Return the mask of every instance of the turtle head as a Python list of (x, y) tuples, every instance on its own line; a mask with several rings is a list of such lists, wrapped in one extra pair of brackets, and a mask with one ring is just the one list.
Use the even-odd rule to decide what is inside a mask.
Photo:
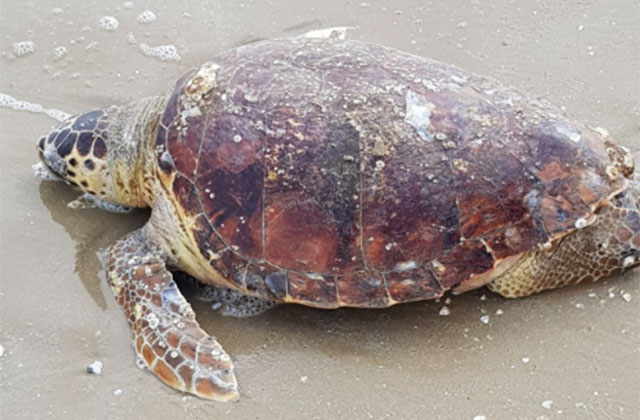
[[(51, 174), (101, 200), (131, 207), (148, 207), (153, 200), (153, 172), (155, 141), (161, 115), (167, 100), (164, 95), (143, 99), (119, 106), (111, 106), (102, 110), (94, 110), (68, 118), (47, 135), (39, 139), (37, 145), (42, 163)], [(41, 168), (35, 168), (39, 174)]]
[(52, 175), (85, 192), (108, 201), (117, 201), (107, 162), (107, 151), (108, 137), (107, 128), (109, 123), (106, 113), (100, 109), (69, 117), (47, 135), (40, 138), (37, 147), (41, 161)]

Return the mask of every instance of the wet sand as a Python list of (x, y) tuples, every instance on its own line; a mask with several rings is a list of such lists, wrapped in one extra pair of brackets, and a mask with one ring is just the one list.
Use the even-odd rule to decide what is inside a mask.
[[(65, 205), (77, 195), (61, 184), (35, 180), (29, 166), (37, 159), (33, 143), (57, 122), (47, 116), (0, 108), (0, 213), (0, 346), (0, 415), (3, 419), (212, 418), (290, 419), (297, 418), (475, 418), (638, 418), (640, 414), (640, 275), (637, 271), (609, 281), (577, 286), (510, 302), (483, 290), (452, 298), (449, 316), (438, 316), (442, 304), (431, 302), (403, 305), (384, 310), (350, 310), (324, 311), (285, 305), (253, 318), (237, 319), (219, 316), (205, 304), (191, 299), (202, 326), (217, 337), (234, 359), (242, 396), (238, 403), (212, 403), (177, 394), (137, 367), (127, 325), (108, 288), (95, 254), (145, 221), (147, 212), (118, 215), (96, 210), (72, 210)], [(636, 161), (640, 161), (640, 54), (640, 5), (632, 0), (597, 2), (509, 2), (395, 0), (384, 2), (294, 1), (200, 2), (136, 1), (132, 8), (123, 2), (39, 1), (35, 3), (3, 0), (0, 13), (1, 93), (71, 113), (164, 92), (183, 71), (217, 52), (257, 39), (293, 35), (329, 26), (353, 26), (352, 38), (378, 42), (490, 75), (563, 107), (578, 119), (607, 128), (613, 137), (633, 150)], [(164, 61), (145, 55), (127, 40), (129, 34), (152, 47), (173, 44), (182, 60)], [(14, 42), (32, 40), (35, 52), (11, 59)], [(112, 15), (120, 22), (116, 31), (101, 31), (99, 20)], [(85, 367), (95, 359), (104, 362), (102, 375), (88, 375)], [(153, 10), (158, 20), (144, 24), (135, 19), (144, 10)], [(488, 325), (479, 319), (488, 314)]]

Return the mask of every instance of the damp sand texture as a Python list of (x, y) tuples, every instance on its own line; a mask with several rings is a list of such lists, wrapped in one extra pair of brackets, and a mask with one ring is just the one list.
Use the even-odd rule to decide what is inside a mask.
[[(639, 415), (640, 363), (640, 321), (637, 272), (597, 284), (577, 286), (510, 302), (483, 290), (451, 298), (451, 302), (423, 302), (379, 310), (323, 311), (288, 305), (247, 320), (224, 317), (189, 296), (203, 328), (217, 336), (234, 359), (243, 398), (238, 403), (218, 404), (179, 395), (136, 366), (128, 327), (107, 286), (96, 253), (146, 221), (146, 211), (120, 215), (94, 210), (71, 210), (65, 205), (78, 195), (64, 185), (37, 181), (29, 168), (36, 158), (34, 142), (58, 122), (46, 112), (30, 113), (3, 107), (0, 111), (1, 200), (0, 263), (0, 408), (3, 418), (20, 419), (45, 418), (199, 417), (272, 418), (487, 418), (635, 418)], [(218, 2), (118, 2), (97, 4), (45, 2), (30, 5), (6, 0), (0, 13), (1, 93), (47, 110), (75, 113), (165, 92), (184, 71), (218, 52), (258, 39), (296, 35), (312, 30), (335, 26), (355, 27), (348, 36), (398, 48), (488, 75), (566, 108), (577, 120), (604, 127), (640, 161), (637, 67), (640, 36), (637, 31), (640, 6), (631, 1), (612, 1), (602, 4), (529, 2), (525, 3), (456, 1), (445, 4), (413, 1), (365, 2), (253, 2), (226, 4)], [(103, 364), (99, 375), (86, 374), (86, 367), (98, 359)]]

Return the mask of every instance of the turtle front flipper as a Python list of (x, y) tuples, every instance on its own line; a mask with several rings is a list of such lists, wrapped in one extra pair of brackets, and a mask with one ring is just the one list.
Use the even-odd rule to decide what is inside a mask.
[(150, 244), (143, 228), (121, 239), (109, 249), (107, 256), (107, 277), (112, 291), (118, 303), (124, 311), (133, 332), (137, 354), (148, 368), (168, 385), (181, 391), (191, 393), (203, 398), (221, 401), (235, 400), (238, 396), (237, 384), (231, 359), (216, 340), (199, 327), (192, 309), (177, 287), (172, 275), (167, 269), (162, 253)]

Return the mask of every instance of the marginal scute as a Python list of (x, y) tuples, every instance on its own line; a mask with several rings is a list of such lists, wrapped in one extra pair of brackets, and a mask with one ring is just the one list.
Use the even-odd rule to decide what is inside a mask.
[(289, 281), (288, 277), (287, 272), (279, 270), (269, 274), (265, 277), (265, 282), (270, 293), (278, 299), (284, 299), (287, 294), (287, 285)]
[(445, 270), (435, 272), (442, 287), (450, 288), (475, 275), (481, 274), (493, 268), (494, 264), (494, 259), (483, 243), (478, 240), (462, 242), (457, 246), (448, 254), (441, 258), (439, 262)]
[(534, 249), (540, 244), (548, 243), (549, 237), (540, 221), (530, 217), (515, 224), (505, 227), (497, 232), (488, 235), (486, 239), (487, 245), (495, 258), (501, 259), (527, 251)]
[(386, 285), (386, 281), (382, 273), (370, 270), (366, 270), (346, 276), (336, 277), (335, 281), (337, 290), (338, 302), (341, 306), (349, 306), (358, 307), (362, 306), (371, 307), (384, 307), (390, 305), (390, 297)]
[(407, 302), (440, 297), (445, 292), (440, 283), (434, 275), (431, 269), (425, 266), (421, 266), (410, 270), (386, 273), (385, 275), (390, 297), (393, 301), (400, 302)]
[(327, 308), (333, 308), (338, 307), (336, 283), (336, 277), (330, 276), (325, 276), (314, 274), (307, 274), (290, 272), (288, 276), (288, 293), (289, 299), (293, 302), (298, 302), (306, 304), (310, 304), (316, 307)]

